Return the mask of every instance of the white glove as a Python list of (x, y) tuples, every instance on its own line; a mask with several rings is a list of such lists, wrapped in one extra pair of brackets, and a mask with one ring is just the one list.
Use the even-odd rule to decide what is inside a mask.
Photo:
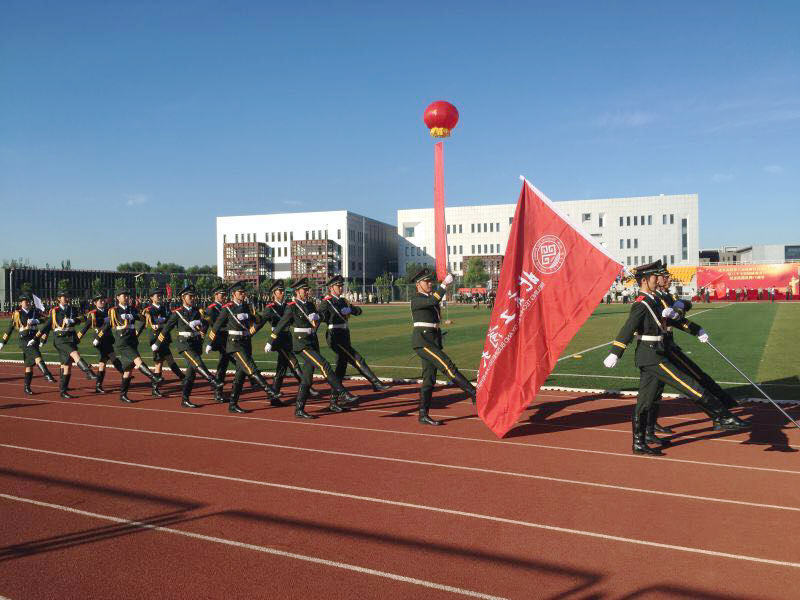
[(156, 343), (155, 343), (151, 345), (151, 350), (155, 352), (156, 351), (158, 350), (159, 345)]
[(194, 320), (189, 322), (189, 325), (194, 329), (198, 329), (202, 326), (202, 321), (200, 320)]
[(603, 363), (606, 368), (614, 368), (618, 361), (618, 357), (615, 354), (611, 353), (604, 359)]
[(266, 345), (265, 343), (264, 350), (266, 352), (270, 352), (272, 348), (272, 347), (271, 343), (267, 343)]
[(27, 324), (30, 325), (36, 325), (40, 323), (41, 322), (37, 319), (33, 318), (32, 319), (28, 319)]
[(236, 316), (239, 321), (243, 321), (248, 320), (249, 316), (247, 313), (238, 313)]
[(674, 319), (678, 317), (679, 316), (677, 312), (672, 308), (671, 307), (667, 307), (662, 310), (662, 317), (668, 319)]
[(211, 345), (206, 345), (205, 350), (205, 354), (209, 354), (210, 353), (212, 348)]
[(708, 333), (703, 329), (701, 329), (697, 337), (700, 342), (702, 343), (706, 343), (708, 342), (710, 338)]
[(92, 343), (94, 347), (98, 347), (100, 344), (100, 340), (97, 338), (95, 338)]
[(452, 274), (448, 273), (444, 279), (443, 280), (441, 285), (445, 287), (449, 285), (453, 282), (453, 278), (454, 279)]
[(34, 339), (32, 339), (27, 343), (27, 347), (33, 346), (36, 342), (37, 341), (34, 337)]
[(0, 342), (0, 349), (1, 351), (4, 346), (4, 343)]
[(165, 322), (166, 320), (166, 318), (162, 316), (159, 316), (156, 321), (156, 322), (160, 324)]
[(673, 304), (673, 308), (676, 310), (681, 310), (681, 311), (685, 310), (685, 305), (683, 301), (682, 300), (678, 300)]
[(319, 319), (319, 315), (316, 313), (311, 313), (308, 315), (308, 319), (313, 322), (318, 321)]
[(133, 315), (129, 313), (123, 313), (123, 314), (119, 316), (124, 320), (133, 320)]
[(352, 311), (350, 307), (344, 307), (343, 309), (342, 307), (341, 314), (343, 315), (347, 315), (351, 314)]
[(66, 318), (65, 321), (66, 325), (73, 325), (75, 322), (75, 320), (70, 318)]

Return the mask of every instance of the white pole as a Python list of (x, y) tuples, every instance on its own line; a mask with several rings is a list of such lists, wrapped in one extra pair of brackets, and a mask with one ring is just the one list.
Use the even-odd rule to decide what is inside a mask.
[(365, 249), (365, 218), (366, 217), (362, 216), (362, 289), (362, 293), (364, 296), (366, 295), (365, 280), (366, 260)]

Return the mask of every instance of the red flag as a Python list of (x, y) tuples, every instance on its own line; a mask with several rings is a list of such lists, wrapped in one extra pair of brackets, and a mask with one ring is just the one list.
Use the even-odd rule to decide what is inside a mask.
[(170, 284), (166, 284), (166, 297), (168, 298), (172, 298), (172, 287)]
[(443, 162), (443, 143), (438, 141), (435, 145), (434, 176), (434, 214), (436, 273), (439, 280), (443, 280), (448, 271), (448, 263), (446, 233), (445, 214), (444, 187)]
[(498, 437), (504, 436), (517, 422), (521, 413), (531, 403), (556, 364), (557, 359), (608, 290), (623, 267), (589, 236), (571, 224), (556, 205), (528, 182), (524, 181), (508, 242), (477, 380), (479, 416)]

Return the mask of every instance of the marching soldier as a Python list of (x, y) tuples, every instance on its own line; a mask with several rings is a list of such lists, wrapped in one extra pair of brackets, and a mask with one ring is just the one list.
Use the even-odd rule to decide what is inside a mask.
[(122, 376), (120, 392), (120, 401), (127, 403), (135, 402), (129, 399), (127, 394), (129, 389), (132, 371), (134, 366), (149, 379), (152, 385), (160, 384), (161, 378), (155, 375), (141, 359), (138, 349), (138, 338), (135, 326), (136, 321), (143, 321), (141, 314), (131, 303), (131, 295), (128, 289), (116, 290), (117, 306), (110, 308), (108, 321), (102, 330), (103, 336), (108, 335), (113, 331), (114, 343), (114, 352), (119, 360), (122, 370)]
[(319, 367), (332, 389), (329, 410), (333, 412), (341, 412), (348, 410), (341, 404), (352, 404), (357, 402), (357, 397), (351, 394), (345, 389), (329, 363), (320, 353), (317, 331), (320, 321), (314, 301), (310, 298), (308, 278), (302, 278), (295, 283), (295, 300), (287, 305), (282, 317), (271, 333), (270, 340), (265, 346), (265, 352), (271, 351), (273, 343), (280, 338), (282, 332), (292, 325), (292, 345), (294, 353), (304, 357), (302, 376), (296, 399), (295, 417), (313, 419), (317, 417), (304, 411), (315, 368)]
[[(196, 408), (200, 406), (192, 403), (190, 398), (194, 383), (196, 371), (203, 376), (215, 390), (222, 388), (224, 384), (213, 377), (201, 358), (204, 318), (203, 312), (194, 306), (197, 293), (194, 286), (190, 285), (179, 292), (182, 303), (180, 307), (172, 311), (170, 316), (165, 323), (151, 345), (155, 356), (162, 351), (163, 345), (168, 345), (171, 339), (171, 330), (176, 329), (178, 338), (176, 344), (177, 351), (185, 358), (189, 366), (183, 379), (181, 407)], [(245, 412), (233, 400), (229, 406), (229, 412)]]
[(98, 294), (91, 298), (96, 307), (88, 312), (84, 328), (77, 334), (79, 342), (85, 336), (89, 329), (94, 329), (95, 337), (92, 343), (99, 353), (99, 360), (97, 368), (97, 378), (95, 386), (95, 393), (102, 394), (106, 393), (103, 387), (106, 365), (110, 360), (117, 370), (122, 374), (122, 365), (119, 359), (114, 355), (114, 342), (113, 335), (105, 327), (109, 320), (109, 314), (106, 308), (106, 299), (104, 295)]
[(43, 320), (47, 318), (46, 314), (31, 305), (32, 300), (30, 294), (24, 293), (19, 296), (19, 309), (13, 312), (7, 329), (0, 338), (0, 351), (8, 341), (14, 329), (18, 329), (19, 339), (19, 345), (22, 351), (24, 366), (24, 390), (26, 394), (32, 395), (31, 385), (34, 365), (38, 367), (45, 379), (49, 382), (54, 383), (54, 379), (42, 358), (39, 348), (39, 342), (40, 336), (35, 327)]
[(640, 371), (640, 383), (637, 401), (632, 420), (633, 441), (632, 448), (634, 454), (661, 455), (661, 449), (648, 446), (646, 439), (648, 415), (660, 391), (660, 383), (668, 384), (691, 397), (703, 410), (717, 418), (721, 429), (739, 430), (748, 426), (728, 411), (701, 383), (670, 360), (665, 348), (664, 333), (668, 320), (673, 318), (671, 309), (664, 309), (654, 295), (657, 287), (658, 273), (661, 269), (661, 260), (637, 268), (635, 276), (641, 292), (632, 304), (629, 317), (612, 344), (612, 351), (604, 360), (604, 365), (608, 368), (614, 367), (635, 335), (638, 335), (635, 362)]
[(443, 338), (440, 326), (441, 317), (439, 306), (447, 287), (453, 280), (452, 274), (448, 274), (440, 285), (440, 290), (433, 291), (433, 273), (426, 268), (422, 268), (412, 278), (417, 292), (411, 301), (411, 308), (413, 325), (412, 346), (422, 362), (422, 382), (420, 390), (419, 422), (428, 425), (441, 425), (443, 422), (430, 418), (429, 413), (437, 370), (441, 369), (449, 378), (456, 385), (468, 395), (474, 404), (476, 400), (476, 389), (460, 372), (454, 363), (443, 350)]
[[(276, 372), (273, 382), (273, 390), (279, 395), (287, 369), (291, 371), (292, 375), (301, 383), (300, 365), (297, 359), (292, 353), (292, 338), (289, 330), (283, 330), (278, 337), (271, 342), (271, 350), (278, 353)], [(285, 286), (284, 281), (279, 279), (274, 282), (269, 289), (271, 301), (266, 306), (263, 312), (263, 317), (267, 319), (274, 328), (283, 316), (287, 306), (285, 299)], [(319, 397), (319, 392), (310, 386), (308, 392), (311, 397)]]
[[(150, 292), (150, 304), (142, 310), (145, 320), (142, 329), (146, 327), (150, 329), (152, 333), (149, 343), (151, 347), (156, 345), (158, 349), (153, 355), (153, 372), (159, 379), (163, 380), (162, 373), (163, 363), (167, 363), (172, 371), (180, 381), (184, 381), (184, 375), (174, 359), (170, 349), (171, 338), (168, 334), (163, 341), (158, 333), (162, 330), (170, 315), (170, 311), (167, 305), (163, 303), (164, 290), (155, 289)], [(151, 391), (152, 397), (163, 397), (158, 388), (159, 384), (154, 383)], [(159, 343), (155, 344), (158, 338)]]
[(97, 377), (86, 362), (81, 356), (77, 348), (78, 340), (75, 329), (75, 325), (83, 322), (84, 318), (75, 307), (69, 303), (70, 297), (68, 290), (59, 290), (57, 294), (58, 304), (51, 309), (48, 317), (40, 329), (38, 334), (42, 343), (46, 341), (49, 331), (53, 332), (53, 344), (59, 355), (61, 365), (60, 396), (66, 399), (74, 398), (68, 392), (69, 381), (71, 376), (70, 367), (72, 361), (84, 372), (88, 380), (96, 380)]
[(336, 275), (325, 283), (331, 293), (324, 297), (319, 309), (320, 319), (328, 324), (326, 339), (330, 348), (336, 353), (337, 357), (334, 373), (338, 379), (342, 380), (346, 372), (348, 363), (355, 367), (370, 383), (374, 391), (384, 391), (390, 387), (380, 381), (360, 354), (351, 345), (348, 321), (351, 316), (360, 316), (363, 310), (358, 306), (351, 306), (342, 296), (344, 282), (341, 275)]
[(266, 321), (259, 315), (255, 314), (246, 300), (246, 291), (244, 285), (240, 282), (230, 287), (231, 301), (223, 306), (213, 326), (209, 332), (205, 353), (211, 352), (214, 342), (224, 330), (227, 338), (225, 349), (229, 359), (235, 361), (237, 367), (230, 399), (230, 412), (247, 412), (238, 405), (245, 377), (252, 377), (267, 394), (272, 406), (283, 406), (277, 396), (261, 374), (252, 357), (252, 338)]
[[(216, 370), (216, 380), (224, 385), (227, 370), (230, 360), (226, 351), (227, 335), (227, 331), (221, 330), (216, 336), (214, 340), (207, 340), (205, 345), (210, 345), (212, 350), (218, 352), (218, 362)], [(208, 326), (207, 328), (209, 335), (224, 305), (227, 303), (227, 288), (223, 283), (212, 290), (213, 301), (206, 308), (204, 314)], [(219, 403), (224, 403), (228, 401), (224, 396), (222, 392), (222, 386), (215, 387), (215, 401)]]

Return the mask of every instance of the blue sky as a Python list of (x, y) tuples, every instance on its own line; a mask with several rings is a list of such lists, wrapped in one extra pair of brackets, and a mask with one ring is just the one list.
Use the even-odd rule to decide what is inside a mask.
[(699, 193), (702, 248), (729, 243), (800, 243), (800, 3), (794, 2), (423, 3), (105, 2), (11, 2), (6, 2), (0, 22), (0, 208), (5, 216), (0, 258), (27, 257), (40, 266), (70, 258), (73, 266), (105, 268), (130, 260), (214, 263), (214, 216), (304, 210), (348, 209), (394, 223), (396, 209), (432, 205), (432, 142), (421, 120), (428, 102), (446, 98), (458, 107), (462, 118), (445, 148), (447, 204), (515, 202), (523, 173), (554, 200), (678, 193)]

